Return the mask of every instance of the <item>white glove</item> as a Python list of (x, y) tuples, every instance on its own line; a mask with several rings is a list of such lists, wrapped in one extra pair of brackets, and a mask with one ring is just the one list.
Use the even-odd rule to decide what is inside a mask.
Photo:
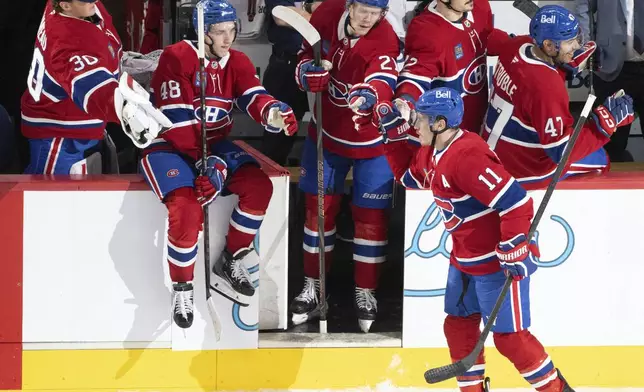
[(411, 103), (406, 100), (399, 98), (395, 98), (393, 103), (400, 112), (403, 118), (409, 125), (413, 127), (417, 119), (417, 114), (412, 103)]
[(134, 145), (142, 149), (146, 147), (164, 130), (173, 126), (172, 122), (160, 111), (153, 106), (149, 99), (149, 95), (128, 73), (124, 71), (119, 81), (119, 88), (115, 90), (115, 109), (120, 121), (125, 134), (132, 140)]

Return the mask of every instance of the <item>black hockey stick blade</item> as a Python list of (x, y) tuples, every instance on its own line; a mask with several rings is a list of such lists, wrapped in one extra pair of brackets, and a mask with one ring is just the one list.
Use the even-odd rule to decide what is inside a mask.
[(467, 370), (473, 366), (476, 357), (470, 361), (472, 363), (466, 362), (469, 356), (464, 359), (460, 361), (447, 365), (437, 368), (427, 370), (424, 374), (425, 379), (427, 383), (432, 384), (441, 382), (458, 376), (464, 374)]
[(513, 3), (513, 7), (520, 11), (526, 15), (530, 18), (533, 18), (540, 9), (533, 1), (529, 0), (515, 0)]

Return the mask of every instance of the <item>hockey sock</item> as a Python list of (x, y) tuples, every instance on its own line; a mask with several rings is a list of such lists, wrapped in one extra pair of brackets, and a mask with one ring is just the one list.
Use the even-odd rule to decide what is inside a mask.
[[(464, 358), (473, 350), (480, 335), (481, 314), (477, 313), (466, 317), (461, 317), (449, 315), (446, 318), (444, 324), (444, 332), (448, 345), (452, 362), (456, 362)], [(483, 392), (483, 386), (485, 367), (485, 363), (484, 350), (482, 350), (475, 363), (466, 373), (456, 378), (459, 389), (463, 392)]]
[[(305, 194), (305, 207), (306, 211), (303, 246), (304, 272), (305, 276), (316, 279), (319, 278), (319, 244), (317, 195), (309, 194)], [(333, 195), (325, 195), (324, 199), (325, 219), (324, 223), (325, 239), (325, 262), (326, 272), (330, 269), (335, 240), (336, 228), (335, 220), (340, 208), (342, 194)]]
[(184, 187), (172, 191), (166, 197), (164, 203), (168, 210), (168, 215), (169, 225), (167, 233), (168, 239), (168, 244), (167, 248), (170, 278), (174, 282), (187, 282), (193, 280), (194, 264), (196, 260), (198, 247), (197, 248), (198, 235), (203, 223), (203, 218), (202, 207), (198, 201), (193, 188), (188, 187)]
[(494, 333), (494, 339), (496, 347), (501, 354), (510, 360), (525, 379), (536, 391), (560, 392), (563, 386), (552, 361), (539, 341), (527, 330), (523, 330), (515, 333)]
[(386, 211), (382, 209), (365, 208), (352, 205), (352, 215), (355, 222), (355, 228), (353, 252), (355, 282), (357, 287), (372, 289), (377, 289), (382, 264), (386, 260), (387, 244), (388, 244), (387, 237), (388, 221)]
[(258, 167), (254, 165), (244, 165), (234, 173), (228, 185), (228, 189), (233, 193), (239, 195), (239, 201), (231, 216), (227, 238), (226, 248), (233, 256), (238, 250), (250, 247), (262, 223), (264, 216), (272, 195), (272, 183), (266, 174)]

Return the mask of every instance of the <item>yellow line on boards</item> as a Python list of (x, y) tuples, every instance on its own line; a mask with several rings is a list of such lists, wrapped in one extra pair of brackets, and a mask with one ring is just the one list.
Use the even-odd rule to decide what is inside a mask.
[[(428, 368), (445, 364), (449, 357), (447, 349), (355, 348), (273, 348), (269, 349), (205, 351), (172, 351), (168, 349), (128, 350), (52, 350), (23, 352), (23, 390), (45, 390), (64, 389), (68, 392), (95, 389), (112, 390), (162, 389), (169, 392), (173, 389), (187, 391), (194, 390), (325, 389), (338, 389), (387, 385), (393, 387), (456, 388), (455, 380), (429, 386), (424, 382), (423, 373)], [(559, 347), (547, 349), (556, 365), (573, 386), (619, 387), (644, 387), (644, 346), (632, 347)], [(486, 349), (486, 374), (491, 378), (495, 388), (529, 387), (510, 363), (494, 349)]]

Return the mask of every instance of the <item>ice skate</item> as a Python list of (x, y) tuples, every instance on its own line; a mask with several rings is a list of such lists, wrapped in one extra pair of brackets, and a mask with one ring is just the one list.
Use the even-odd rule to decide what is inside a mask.
[(305, 277), (304, 286), (300, 294), (292, 301), (289, 309), (292, 314), (292, 321), (294, 325), (299, 325), (311, 320), (318, 318), (320, 314), (319, 295), (319, 286), (320, 282), (319, 279), (309, 278), (311, 277)]
[(179, 327), (185, 329), (191, 327), (194, 317), (194, 297), (193, 284), (189, 282), (173, 283), (173, 320)]
[(357, 313), (358, 321), (360, 328), (363, 332), (368, 333), (372, 324), (376, 320), (377, 308), (377, 301), (375, 297), (375, 290), (356, 287), (355, 290), (355, 304)]
[(210, 284), (210, 288), (219, 294), (243, 306), (249, 306), (251, 298), (255, 294), (255, 289), (250, 281), (250, 276), (243, 260), (252, 250), (252, 248), (245, 248), (238, 251), (235, 255), (231, 255), (230, 251), (224, 250), (212, 269)]
[(573, 388), (569, 386), (569, 385), (565, 379), (562, 375), (559, 369), (557, 369), (557, 375), (560, 380), (561, 380), (562, 384), (562, 392), (575, 392)]

